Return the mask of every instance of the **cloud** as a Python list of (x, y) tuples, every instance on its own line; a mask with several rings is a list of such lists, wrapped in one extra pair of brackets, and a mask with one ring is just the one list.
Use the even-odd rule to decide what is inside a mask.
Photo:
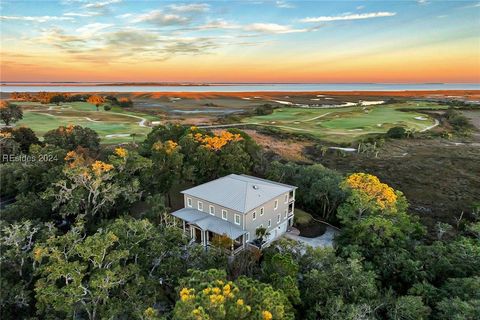
[(63, 16), (72, 17), (90, 17), (98, 15), (98, 13), (94, 12), (77, 13), (73, 12), (66, 12), (68, 13), (64, 13)]
[(132, 21), (137, 22), (146, 22), (154, 24), (160, 26), (164, 26), (185, 25), (190, 22), (190, 18), (174, 14), (165, 13), (159, 10), (154, 10), (148, 13), (140, 15)]
[(428, 0), (417, 0), (417, 3), (422, 5), (426, 5), (430, 3)]
[(194, 30), (201, 30), (220, 29), (238, 29), (242, 27), (239, 25), (233, 24), (222, 19), (219, 19), (217, 20), (210, 21), (204, 24), (197, 27), (191, 28)]
[(190, 12), (204, 12), (208, 11), (210, 7), (208, 4), (202, 3), (193, 3), (191, 4), (177, 4), (179, 5), (173, 4), (168, 7), (173, 11), (185, 13)]
[(278, 2), (277, 0), (275, 4), (277, 8), (295, 8), (295, 6), (294, 5), (289, 3), (285, 1), (279, 0)]
[(75, 20), (71, 17), (67, 17), (51, 16), (0, 16), (0, 20), (10, 20), (27, 21), (38, 22), (42, 23), (52, 21), (70, 21)]
[(96, 34), (100, 31), (102, 30), (113, 26), (113, 24), (97, 23), (91, 23), (93, 24), (88, 24), (76, 29), (76, 33), (79, 37), (83, 37), (88, 38), (95, 35)]
[(374, 12), (372, 13), (368, 13), (354, 14), (335, 16), (327, 16), (313, 17), (309, 17), (302, 19), (298, 20), (301, 22), (311, 23), (312, 22), (328, 22), (335, 21), (356, 20), (367, 19), (383, 17), (389, 17), (394, 16), (397, 14), (394, 12)]
[(118, 3), (122, 1), (123, 0), (105, 0), (107, 1), (99, 2), (90, 2), (84, 5), (83, 4), (83, 8), (100, 9), (102, 9), (112, 4)]
[(272, 23), (254, 23), (249, 25), (245, 26), (244, 30), (251, 31), (265, 33), (283, 34), (292, 33), (305, 32), (310, 30), (306, 29), (294, 29), (289, 26)]
[(360, 5), (356, 7), (357, 10), (361, 10), (365, 8), (365, 6), (364, 5)]

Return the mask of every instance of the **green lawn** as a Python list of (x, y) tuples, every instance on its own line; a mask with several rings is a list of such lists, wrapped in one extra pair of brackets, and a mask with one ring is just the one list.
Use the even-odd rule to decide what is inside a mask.
[(129, 135), (134, 133), (138, 136), (134, 139), (142, 139), (151, 129), (146, 126), (140, 126), (140, 122), (144, 121), (159, 121), (160, 119), (155, 116), (127, 111), (123, 110), (122, 108), (116, 107), (109, 111), (104, 111), (102, 106), (98, 112), (95, 107), (90, 104), (83, 102), (64, 103), (59, 106), (49, 104), (43, 105), (38, 103), (26, 102), (20, 104), (24, 112), (24, 117), (17, 125), (24, 125), (33, 129), (39, 136), (43, 136), (47, 131), (54, 129), (62, 125), (74, 124), (93, 129), (100, 135), (102, 143), (119, 143), (131, 141), (133, 138)]
[[(415, 110), (418, 109), (442, 109), (447, 107), (432, 103), (420, 102), (406, 102), (408, 103), (362, 107), (331, 108), (313, 109), (294, 107), (286, 107), (275, 109), (272, 114), (264, 116), (254, 116), (243, 119), (243, 122), (275, 127), (289, 132), (306, 133), (327, 140), (338, 142), (350, 142), (363, 135), (374, 133), (384, 133), (393, 126), (401, 126), (419, 131), (435, 124), (435, 120), (430, 117)], [(400, 111), (406, 109), (409, 111)]]

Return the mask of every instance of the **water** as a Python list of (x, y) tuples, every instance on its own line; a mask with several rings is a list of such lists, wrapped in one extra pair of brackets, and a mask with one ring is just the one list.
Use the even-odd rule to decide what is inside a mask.
[(329, 84), (325, 83), (313, 84), (214, 84), (206, 86), (193, 86), (181, 85), (175, 86), (171, 85), (167, 86), (163, 85), (112, 85), (92, 84), (83, 84), (39, 83), (35, 84), (13, 83), (3, 83), (0, 87), (0, 92), (39, 92), (43, 91), (52, 92), (260, 92), (264, 91), (303, 92), (328, 91), (389, 91), (442, 90), (480, 90), (480, 83), (464, 83), (466, 84), (454, 83), (396, 84), (358, 83), (351, 83)]

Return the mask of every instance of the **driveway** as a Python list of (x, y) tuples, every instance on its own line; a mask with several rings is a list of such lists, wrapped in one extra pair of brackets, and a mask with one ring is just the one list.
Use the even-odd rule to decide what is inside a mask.
[(331, 227), (327, 227), (326, 232), (322, 235), (318, 237), (312, 238), (303, 237), (296, 234), (292, 232), (287, 232), (284, 236), (289, 239), (295, 240), (311, 246), (315, 248), (318, 247), (323, 247), (321, 248), (329, 247), (333, 247), (333, 241), (334, 237), (338, 232), (338, 231)]

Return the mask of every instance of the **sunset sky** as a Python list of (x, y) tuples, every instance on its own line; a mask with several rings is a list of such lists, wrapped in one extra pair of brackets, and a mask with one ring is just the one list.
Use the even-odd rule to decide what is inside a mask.
[(431, 0), (409, 1), (205, 1), (200, 2), (103, 0), (15, 1), (1, 0), (1, 81), (114, 81), (281, 82), (480, 82), (480, 1), (441, 1)]

